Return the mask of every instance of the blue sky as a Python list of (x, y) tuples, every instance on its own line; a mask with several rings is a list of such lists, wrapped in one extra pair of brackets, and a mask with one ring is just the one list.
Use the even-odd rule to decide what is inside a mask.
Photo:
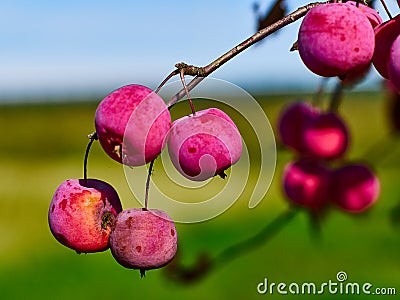
[[(174, 64), (181, 61), (196, 65), (205, 65), (252, 34), (255, 28), (255, 20), (252, 8), (253, 0), (231, 1), (226, 0), (180, 1), (89, 1), (81, 0), (35, 1), (1, 0), (0, 5), (0, 99), (12, 95), (24, 96), (39, 95), (59, 95), (107, 93), (111, 90), (128, 83), (141, 83), (153, 88), (174, 68)], [(287, 51), (296, 39), (300, 21), (281, 30), (278, 34), (268, 38), (261, 44), (247, 50), (216, 71), (213, 76), (251, 89), (260, 86), (280, 88), (306, 86), (313, 89), (318, 83), (318, 77), (310, 73), (302, 64), (297, 53)], [(310, 1), (289, 0), (290, 12)], [(399, 11), (394, 0), (386, 0), (394, 16)], [(272, 0), (262, 0), (261, 4), (265, 7), (271, 4)], [(383, 9), (379, 6), (378, 10), (386, 20)], [(375, 81), (377, 77), (372, 73), (370, 81)]]

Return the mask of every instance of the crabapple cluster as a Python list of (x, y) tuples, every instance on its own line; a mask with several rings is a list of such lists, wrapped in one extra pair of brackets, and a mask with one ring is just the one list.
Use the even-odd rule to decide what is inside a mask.
[[(169, 156), (176, 170), (185, 177), (194, 181), (204, 181), (218, 175), (224, 178), (226, 170), (240, 159), (242, 151), (242, 139), (238, 128), (226, 113), (216, 107), (195, 112), (181, 69), (181, 78), (192, 110), (191, 114), (172, 121), (169, 108), (158, 94), (145, 86), (133, 84), (122, 87), (112, 92), (101, 101), (95, 113), (95, 136), (106, 154), (115, 161), (131, 167), (143, 166), (150, 162), (149, 179), (154, 161), (167, 145)], [(56, 189), (48, 211), (48, 220), (51, 232), (58, 242), (80, 253), (98, 252), (109, 249), (117, 262), (126, 268), (139, 269), (142, 275), (148, 270), (163, 267), (172, 260), (177, 250), (178, 236), (173, 220), (165, 211), (147, 208), (149, 180), (146, 185), (145, 207), (123, 210), (117, 193), (112, 186), (101, 180), (86, 178), (86, 154), (84, 178), (66, 180)], [(288, 199), (294, 204), (304, 207), (313, 212), (324, 211), (331, 203), (348, 212), (362, 212), (372, 205), (378, 198), (380, 187), (379, 180), (371, 169), (363, 164), (341, 162), (349, 147), (349, 130), (340, 115), (334, 111), (325, 112), (303, 101), (296, 101), (283, 110), (279, 119), (278, 129), (281, 142), (295, 153), (296, 158), (287, 164), (283, 173), (283, 187)], [(343, 86), (351, 85), (366, 76), (372, 64), (383, 77), (389, 79), (396, 90), (400, 93), (400, 15), (385, 22), (375, 10), (356, 1), (320, 3), (308, 11), (301, 24), (298, 35), (298, 49), (300, 57), (306, 67), (315, 74), (326, 77), (339, 77)], [(234, 48), (231, 57), (244, 49), (243, 45)]]
[(333, 203), (344, 210), (351, 212), (360, 212), (366, 209), (376, 201), (379, 193), (379, 180), (367, 166), (359, 164), (346, 164), (334, 169), (329, 165), (345, 155), (349, 142), (349, 133), (346, 125), (337, 113), (329, 112), (322, 112), (306, 102), (298, 101), (291, 104), (282, 111), (278, 125), (279, 136), (282, 143), (296, 153), (297, 157), (295, 161), (287, 164), (283, 173), (283, 187), (286, 195), (293, 203), (307, 208), (315, 212), (325, 209), (329, 203)]
[[(95, 114), (96, 136), (106, 154), (117, 162), (133, 167), (143, 165), (155, 159), (167, 143), (170, 156), (174, 165), (183, 176), (196, 181), (208, 179), (218, 174), (224, 177), (224, 171), (239, 160), (242, 150), (242, 140), (238, 129), (229, 116), (219, 109), (212, 108), (196, 112), (176, 120), (171, 125), (171, 117), (167, 106), (159, 95), (148, 88), (140, 85), (132, 84), (117, 89), (104, 98), (99, 104)], [(148, 209), (146, 198), (144, 208), (134, 208), (123, 210), (117, 192), (108, 184), (101, 180), (83, 178), (67, 180), (58, 187), (51, 202), (48, 214), (50, 229), (56, 239), (64, 245), (80, 253), (98, 252), (110, 249), (115, 260), (126, 268), (139, 269), (142, 276), (148, 270), (162, 267), (172, 260), (177, 250), (177, 232), (173, 221), (167, 213), (156, 209)]]
[[(337, 161), (345, 155), (349, 145), (349, 134), (346, 124), (336, 111), (323, 112), (307, 103), (299, 101), (289, 105), (282, 113), (279, 120), (278, 129), (281, 142), (297, 154), (297, 160), (286, 165), (283, 176), (283, 187), (288, 198), (294, 203), (316, 212), (325, 209), (331, 202), (344, 210), (351, 212), (361, 212), (368, 208), (377, 200), (379, 192), (379, 180), (365, 164), (341, 164), (337, 167)], [(372, 63), (383, 77), (391, 79), (394, 86), (400, 87), (400, 25), (399, 16), (385, 22), (374, 9), (353, 0), (342, 3), (337, 2), (321, 4), (311, 9), (302, 20), (298, 35), (298, 48), (301, 59), (307, 68), (317, 75), (328, 77), (339, 77), (343, 86), (350, 85), (364, 77)]]

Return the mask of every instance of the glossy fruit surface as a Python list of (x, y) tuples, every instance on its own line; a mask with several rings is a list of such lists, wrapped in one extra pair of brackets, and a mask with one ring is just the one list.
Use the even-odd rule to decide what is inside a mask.
[(283, 185), (284, 191), (288, 198), (295, 204), (314, 210), (318, 210), (324, 207), (328, 203), (330, 195), (329, 193), (330, 185), (330, 172), (326, 167), (314, 161), (299, 160), (301, 161), (289, 162), (285, 167), (283, 177)]
[(350, 212), (362, 212), (372, 205), (378, 198), (380, 190), (380, 184), (378, 179), (374, 173), (365, 165), (357, 164), (355, 165), (347, 165), (340, 168), (333, 173), (332, 180), (332, 201), (337, 204), (340, 208)]
[(315, 108), (310, 104), (306, 102), (302, 101), (296, 101), (291, 103), (284, 108), (281, 113), (278, 122), (278, 128), (279, 136), (281, 141), (284, 145), (293, 149), (300, 152), (304, 151), (303, 140), (302, 135), (307, 122), (319, 114), (319, 110)]
[(349, 135), (347, 127), (344, 122), (336, 113), (330, 112), (326, 113), (322, 113), (309, 120), (305, 125), (303, 129), (302, 140), (304, 149), (303, 153), (311, 157), (322, 159), (336, 159), (342, 157), (348, 149), (349, 141)]

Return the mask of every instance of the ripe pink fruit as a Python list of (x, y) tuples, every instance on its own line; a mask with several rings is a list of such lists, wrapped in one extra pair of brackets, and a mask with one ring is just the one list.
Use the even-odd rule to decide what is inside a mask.
[(160, 153), (162, 149), (164, 139), (170, 127), (171, 119), (170, 114), (165, 103), (158, 95), (148, 88), (140, 85), (132, 85), (125, 86), (116, 90), (103, 99), (96, 110), (95, 121), (96, 131), (100, 142), (105, 152), (112, 158), (117, 161), (126, 165), (133, 166), (143, 165), (157, 157)]
[(300, 27), (298, 38), (298, 47), (300, 56), (305, 65), (313, 72), (321, 76), (329, 77), (336, 76), (343, 76), (352, 71), (361, 69), (370, 62), (374, 51), (375, 42), (373, 29), (368, 19), (357, 7), (343, 3), (331, 3), (319, 5), (310, 10), (304, 18)]
[(310, 119), (305, 124), (303, 128), (302, 140), (304, 149), (303, 153), (315, 158), (326, 159), (336, 159), (344, 155), (348, 147), (349, 141), (349, 134), (346, 126), (342, 119), (337, 114), (330, 112), (326, 113), (322, 113)]
[(296, 102), (289, 104), (281, 113), (278, 122), (278, 129), (281, 141), (284, 145), (289, 147), (300, 152), (304, 151), (302, 135), (306, 122), (318, 115), (319, 111), (307, 102), (296, 101)]
[(223, 177), (223, 171), (238, 161), (241, 155), (242, 149), (242, 140), (239, 131), (234, 123), (227, 114), (220, 110), (215, 108), (208, 109), (196, 112), (195, 115), (186, 116), (173, 122), (168, 138), (168, 149), (170, 157), (174, 165), (183, 176), (196, 181), (200, 181), (205, 180), (219, 174)]
[(323, 113), (306, 102), (295, 102), (287, 107), (282, 113), (279, 119), (279, 133), (283, 144), (295, 150), (303, 155), (319, 159), (333, 159), (341, 157), (346, 151), (348, 146), (349, 136), (347, 128), (342, 119), (333, 112)]
[(86, 183), (84, 179), (71, 179), (63, 182), (57, 189), (51, 202), (48, 214), (48, 219), (51, 231), (55, 238), (62, 244), (77, 251), (86, 253), (103, 251), (108, 249), (108, 241), (113, 223), (117, 215), (122, 209), (118, 195), (112, 186), (102, 181), (94, 179), (87, 179)]
[(312, 210), (318, 210), (324, 207), (328, 203), (329, 197), (329, 193), (330, 171), (324, 166), (314, 161), (299, 160), (301, 161), (291, 162), (285, 166), (283, 177), (283, 183), (284, 191), (289, 199), (294, 203), (298, 205), (303, 206)]
[(394, 18), (377, 26), (375, 29), (375, 49), (374, 54), (372, 60), (374, 66), (378, 72), (381, 76), (387, 79), (389, 78), (388, 69), (388, 63), (390, 50), (393, 43), (395, 39), (399, 36), (400, 32), (400, 14)]
[(332, 180), (332, 200), (341, 208), (350, 212), (359, 212), (363, 211), (372, 205), (377, 199), (379, 194), (380, 188), (379, 180), (367, 166), (363, 165), (347, 165), (340, 168), (333, 173)]
[(391, 81), (398, 93), (400, 93), (400, 34), (394, 41), (391, 47), (388, 64), (388, 74)]
[[(382, 23), (383, 21), (381, 17), (376, 10), (366, 5), (359, 3), (358, 6), (358, 10), (359, 8), (361, 12), (365, 14), (365, 15), (369, 20), (373, 28)], [(357, 6), (357, 2), (355, 1), (349, 1), (345, 3), (350, 5)]]
[(145, 270), (153, 269), (162, 267), (172, 260), (177, 250), (177, 232), (174, 224), (170, 217), (165, 212), (158, 210), (145, 210), (141, 208), (133, 208), (121, 212), (117, 218), (114, 229), (110, 236), (110, 247), (112, 254), (119, 264), (127, 268), (136, 269), (140, 269), (143, 276)]

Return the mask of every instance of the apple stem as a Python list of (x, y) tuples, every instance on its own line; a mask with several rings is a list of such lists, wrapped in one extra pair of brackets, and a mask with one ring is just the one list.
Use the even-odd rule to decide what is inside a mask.
[[(329, 3), (327, 2), (314, 2), (316, 3), (311, 3), (299, 8), (295, 11), (274, 23), (260, 30), (215, 60), (204, 67), (199, 67), (187, 66), (189, 67), (193, 67), (193, 73), (188, 72), (192, 70), (185, 70), (185, 74), (195, 76), (189, 83), (186, 88), (190, 91), (202, 81), (202, 80), (216, 70), (221, 66), (249, 47), (280, 29), (296, 21), (305, 16), (308, 11), (319, 5)], [(182, 89), (168, 101), (168, 106), (171, 107), (186, 95), (186, 89)]]
[(144, 269), (140, 269), (140, 274), (141, 278), (145, 277), (146, 274), (145, 273), (146, 270)]
[(150, 183), (150, 180), (152, 172), (155, 159), (151, 161), (149, 167), (148, 174), (146, 182), (145, 192), (144, 209), (147, 210), (148, 208), (148, 199)]
[(189, 91), (186, 84), (185, 77), (185, 73), (184, 69), (181, 69), (180, 72), (180, 78), (181, 80), (190, 105), (191, 110), (193, 115), (195, 115), (195, 109), (191, 98), (190, 95)]
[(88, 158), (90, 150), (91, 147), (94, 141), (94, 140), (98, 140), (98, 137), (96, 132), (94, 132), (90, 134), (89, 133), (88, 137), (90, 140), (86, 148), (84, 159), (84, 178), (85, 186), (87, 186), (87, 168)]
[(381, 3), (385, 10), (387, 14), (390, 19), (394, 19), (393, 18), (385, 2), (385, 0), (380, 0)]
[(161, 89), (169, 80), (170, 79), (174, 76), (179, 74), (180, 72), (180, 70), (178, 69), (176, 69), (170, 73), (161, 83), (154, 92), (158, 94)]

